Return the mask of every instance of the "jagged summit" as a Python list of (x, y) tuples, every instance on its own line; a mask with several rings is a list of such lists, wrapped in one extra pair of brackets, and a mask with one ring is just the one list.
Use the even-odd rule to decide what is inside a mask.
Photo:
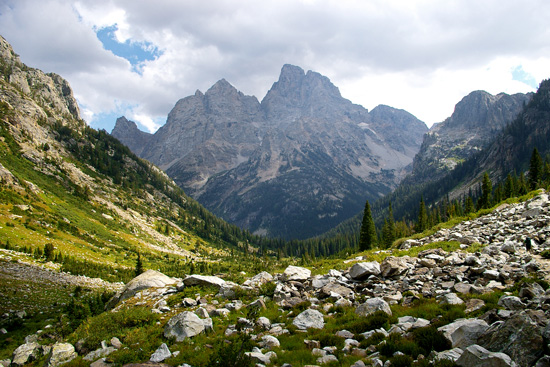
[[(318, 234), (359, 211), (366, 197), (375, 199), (395, 186), (402, 176), (404, 167), (411, 163), (413, 155), (417, 152), (426, 126), (409, 113), (382, 106), (373, 116), (364, 108), (345, 99), (326, 76), (291, 65), (283, 65), (280, 76), (260, 104), (256, 97), (244, 95), (223, 78), (203, 94), (199, 92), (179, 100), (168, 116), (166, 124), (155, 133), (140, 155), (160, 166), (184, 189), (216, 214), (227, 220), (258, 233), (287, 237), (305, 237)], [(113, 136), (120, 137), (114, 130)]]
[(139, 130), (139, 129), (136, 123), (127, 119), (126, 117), (122, 116), (116, 120), (115, 126), (111, 134), (117, 136), (120, 141), (131, 149), (135, 153), (138, 155), (142, 153), (143, 148), (147, 145), (152, 135), (152, 134)]
[(419, 152), (414, 159), (412, 176), (406, 180), (413, 182), (422, 182), (436, 179), (455, 167), (459, 163), (470, 157), (488, 145), (506, 125), (513, 120), (532, 97), (533, 93), (508, 95), (504, 93), (493, 95), (484, 91), (474, 91), (463, 98), (455, 107), (453, 114), (443, 122), (433, 126), (425, 137)]
[(347, 105), (352, 103), (342, 97), (337, 87), (326, 77), (316, 72), (310, 71), (306, 73), (299, 67), (287, 64), (283, 66), (279, 79), (268, 92), (262, 101), (262, 107), (266, 112), (267, 118), (283, 120), (292, 120), (300, 116), (309, 115), (320, 115), (327, 117), (332, 114), (334, 108), (343, 103)]

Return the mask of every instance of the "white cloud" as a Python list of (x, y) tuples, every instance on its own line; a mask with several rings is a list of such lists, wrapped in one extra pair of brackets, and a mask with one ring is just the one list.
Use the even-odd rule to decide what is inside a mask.
[[(538, 82), (549, 77), (547, 67), (550, 63), (550, 27), (546, 24), (550, 14), (550, 3), (545, 0), (486, 0), (482, 2), (471, 0), (414, 0), (410, 1), (308, 0), (232, 1), (228, 0), (186, 1), (85, 0), (70, 2), (59, 0), (7, 0), (0, 7), (0, 32), (13, 46), (24, 62), (47, 71), (54, 71), (69, 80), (87, 118), (94, 124), (109, 124), (98, 120), (102, 116), (126, 114), (151, 131), (158, 127), (178, 99), (194, 93), (197, 88), (204, 91), (223, 77), (246, 94), (253, 94), (261, 100), (276, 79), (283, 64), (290, 63), (319, 72), (329, 77), (345, 97), (370, 109), (379, 104), (405, 109), (429, 124), (443, 120), (451, 114), (456, 103), (472, 90), (483, 89), (491, 93), (532, 91), (529, 86), (512, 78), (512, 71), (519, 65)], [(99, 29), (117, 24), (117, 41), (143, 42), (156, 46), (162, 53), (157, 59), (143, 62), (137, 74), (128, 61), (103, 48), (95, 33)]]

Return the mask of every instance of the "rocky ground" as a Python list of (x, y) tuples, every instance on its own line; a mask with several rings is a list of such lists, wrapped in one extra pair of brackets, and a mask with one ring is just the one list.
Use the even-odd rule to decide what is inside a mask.
[[(248, 331), (257, 347), (246, 352), (259, 365), (280, 365), (277, 353), (282, 354), (280, 341), (288, 335), (326, 327), (328, 320), (334, 317), (334, 306), (353, 311), (357, 318), (367, 318), (379, 310), (391, 316), (393, 307), (407, 308), (420, 299), (435, 300), (438, 304), (461, 305), (466, 316), (441, 325), (441, 320), (410, 315), (400, 317), (387, 327), (357, 334), (344, 329), (334, 333), (344, 339), (344, 347), (324, 346), (315, 340), (304, 340), (318, 364), (337, 363), (346, 356), (356, 356), (353, 366), (371, 365), (379, 367), (391, 365), (381, 354), (379, 346), (390, 341), (392, 333), (408, 337), (417, 329), (436, 325), (448, 342), (449, 349), (420, 357), (432, 363), (441, 359), (453, 361), (460, 366), (550, 366), (549, 342), (550, 338), (550, 292), (542, 288), (548, 276), (549, 263), (540, 254), (550, 246), (550, 200), (545, 192), (524, 203), (503, 205), (492, 213), (438, 232), (421, 240), (406, 240), (401, 245), (402, 250), (432, 244), (429, 249), (418, 248), (417, 256), (396, 257), (389, 253), (381, 262), (362, 257), (347, 261), (344, 269), (332, 269), (325, 274), (312, 276), (309, 268), (290, 266), (281, 274), (260, 273), (238, 285), (213, 276), (190, 275), (183, 279), (175, 279), (150, 270), (131, 281), (113, 298), (108, 306), (113, 312), (140, 305), (150, 307), (151, 312), (163, 315), (159, 327), (163, 328), (164, 341), (150, 357), (151, 363), (158, 364), (178, 354), (178, 343), (209, 331), (222, 319), (242, 309), (264, 308), (267, 302), (275, 302), (287, 322), (275, 322), (265, 317), (240, 317), (235, 324), (229, 324), (225, 329), (226, 336)], [(94, 351), (87, 351), (66, 343), (59, 343), (45, 347), (31, 341), (20, 346), (6, 365), (23, 366), (35, 353), (50, 353), (50, 365), (76, 357), (79, 352), (94, 366), (105, 366), (109, 361), (107, 355), (126, 346), (116, 338)], [(168, 300), (193, 285), (215, 290), (211, 295), (182, 298), (181, 302), (168, 304)], [(238, 298), (241, 293), (256, 294), (267, 284), (274, 289), (271, 297), (258, 297), (248, 303)], [(483, 296), (499, 292), (498, 305), (480, 314), (486, 304)], [(452, 251), (434, 248), (434, 242), (460, 241), (460, 248)], [(376, 345), (365, 347), (361, 342), (377, 333), (384, 339)], [(298, 304), (307, 304), (307, 309), (296, 313)]]

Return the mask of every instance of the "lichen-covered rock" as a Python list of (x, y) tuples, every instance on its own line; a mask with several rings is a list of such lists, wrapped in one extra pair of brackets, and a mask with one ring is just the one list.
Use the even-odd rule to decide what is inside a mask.
[(300, 267), (289, 265), (285, 270), (283, 273), (283, 280), (288, 281), (304, 281), (311, 277), (311, 270), (301, 267)]
[(40, 348), (41, 348), (39, 344), (35, 342), (27, 343), (21, 345), (14, 350), (12, 357), (12, 366), (19, 367), (24, 365), (27, 363), (37, 359), (40, 354)]
[(204, 332), (205, 328), (204, 323), (194, 312), (185, 311), (170, 319), (165, 326), (164, 331), (164, 336), (169, 339), (175, 339), (176, 342), (180, 342), (186, 339), (186, 338), (190, 338), (203, 332)]
[(215, 276), (207, 276), (194, 274), (186, 277), (183, 281), (186, 286), (211, 286), (219, 288), (224, 284), (225, 284), (225, 280)]
[(388, 303), (383, 299), (379, 297), (375, 297), (369, 299), (364, 303), (358, 306), (355, 312), (359, 315), (365, 317), (377, 311), (382, 311), (391, 316), (392, 312), (390, 307)]
[(169, 277), (155, 270), (147, 270), (147, 271), (134, 278), (129, 282), (128, 282), (123, 289), (110, 299), (106, 306), (107, 309), (113, 308), (121, 301), (131, 298), (139, 292), (154, 287), (158, 288), (177, 283), (177, 279)]
[(294, 318), (293, 322), (293, 326), (294, 324), (298, 329), (305, 330), (310, 329), (308, 328), (323, 329), (324, 327), (324, 320), (323, 316), (319, 311), (311, 309), (307, 309)]
[(463, 367), (515, 367), (516, 365), (508, 355), (498, 352), (492, 352), (478, 345), (472, 345), (468, 347), (456, 361), (456, 365)]
[(381, 270), (380, 269), (380, 264), (374, 260), (370, 262), (363, 262), (354, 264), (350, 269), (349, 273), (352, 279), (359, 280), (366, 278), (371, 275), (379, 275)]
[(54, 367), (59, 366), (72, 360), (78, 356), (73, 345), (69, 343), (56, 343), (53, 347), (48, 362), (48, 367)]

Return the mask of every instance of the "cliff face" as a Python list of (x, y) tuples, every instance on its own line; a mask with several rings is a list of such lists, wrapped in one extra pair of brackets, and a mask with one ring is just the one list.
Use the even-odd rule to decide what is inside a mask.
[(467, 159), (487, 146), (502, 130), (508, 124), (520, 113), (525, 104), (529, 101), (533, 94), (518, 94), (510, 95), (502, 93), (495, 96), (483, 91), (474, 91), (464, 98), (456, 105), (454, 113), (443, 122), (433, 126), (425, 136), (419, 152), (414, 159), (412, 175), (411, 179), (415, 182), (425, 182), (439, 178), (451, 170), (459, 163)]
[[(426, 126), (408, 112), (381, 105), (369, 113), (366, 109), (343, 98), (328, 78), (311, 71), (305, 72), (299, 67), (285, 64), (279, 77), (261, 103), (254, 97), (244, 95), (224, 80), (220, 80), (204, 94), (198, 91), (193, 95), (180, 100), (169, 114), (166, 124), (153, 135), (142, 151), (134, 152), (163, 168), (177, 183), (209, 209), (223, 218), (257, 233), (290, 238), (303, 238), (319, 234), (360, 211), (366, 199), (373, 200), (394, 188), (404, 174), (404, 168), (412, 162), (412, 158), (419, 148)], [(117, 122), (113, 135), (121, 140), (129, 138)], [(134, 143), (130, 141), (126, 144), (131, 148)]]

